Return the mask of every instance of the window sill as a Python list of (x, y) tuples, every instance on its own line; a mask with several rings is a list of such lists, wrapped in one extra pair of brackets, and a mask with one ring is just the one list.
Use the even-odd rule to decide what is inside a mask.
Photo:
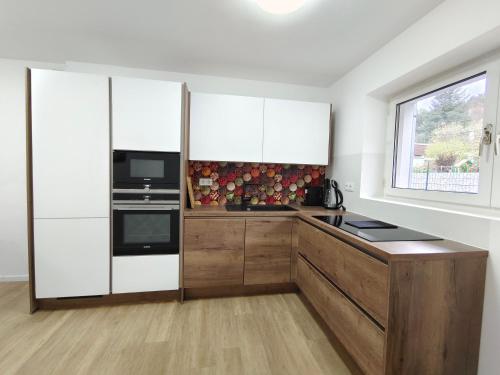
[(490, 220), (500, 221), (500, 209), (490, 208), (485, 208), (462, 205), (431, 201), (425, 201), (421, 200), (396, 197), (380, 196), (360, 196), (361, 199), (390, 204), (415, 208), (428, 210), (445, 213)]

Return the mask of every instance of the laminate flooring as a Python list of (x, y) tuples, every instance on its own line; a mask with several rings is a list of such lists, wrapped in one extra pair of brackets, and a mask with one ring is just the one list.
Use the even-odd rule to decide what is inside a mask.
[(34, 374), (38, 375), (51, 374), (163, 374), (182, 375), (213, 374), (222, 375), (231, 374), (336, 375), (359, 374), (345, 354), (325, 334), (320, 322), (296, 293), (244, 297), (191, 300), (184, 303), (171, 302), (48, 311), (39, 311), (31, 315), (28, 311), (28, 284), (24, 282), (0, 283), (0, 374)]

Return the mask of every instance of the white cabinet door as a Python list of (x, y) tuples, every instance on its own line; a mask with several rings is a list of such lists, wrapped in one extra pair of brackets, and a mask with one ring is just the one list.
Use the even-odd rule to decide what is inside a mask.
[(33, 180), (34, 218), (109, 217), (110, 151), (109, 128), (109, 86), (107, 77), (84, 74), (33, 69), (31, 73)]
[(330, 104), (271, 99), (266, 98), (264, 108), (264, 133), (263, 162), (280, 163), (323, 165), (327, 165), (329, 160)]
[(112, 77), (112, 99), (113, 149), (120, 150), (157, 151), (180, 152), (181, 138), (182, 88), (183, 83), (119, 77)]
[(192, 93), (190, 104), (190, 135), (189, 160), (221, 161), (260, 162), (262, 158), (263, 112), (264, 98), (198, 93)]
[(127, 256), (113, 257), (112, 280), (112, 293), (125, 293), (155, 291), (170, 290), (177, 290), (179, 287), (179, 255), (151, 255), (149, 256)]
[(36, 298), (50, 298), (84, 296), (109, 294), (109, 279), (110, 239), (109, 230), (110, 226), (108, 218), (99, 218), (95, 219), (34, 219), (34, 234), (35, 286)]

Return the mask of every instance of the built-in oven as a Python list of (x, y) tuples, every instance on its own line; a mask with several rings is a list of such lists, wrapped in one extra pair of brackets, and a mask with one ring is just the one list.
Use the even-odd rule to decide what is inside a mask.
[(150, 189), (163, 189), (178, 190), (180, 185), (180, 152), (155, 152), (137, 151), (115, 150), (113, 153), (113, 189), (144, 189), (147, 191)]
[(129, 256), (159, 254), (179, 254), (179, 229), (180, 221), (178, 200), (165, 199), (159, 194), (152, 194), (141, 199), (139, 195), (130, 194), (128, 198), (118, 196), (113, 202), (113, 256)]

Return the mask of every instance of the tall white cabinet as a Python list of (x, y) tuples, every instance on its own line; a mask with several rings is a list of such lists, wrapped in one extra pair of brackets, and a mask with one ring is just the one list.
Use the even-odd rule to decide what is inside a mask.
[(109, 294), (110, 214), (110, 139), (109, 116), (109, 81), (107, 77), (84, 74), (33, 69), (31, 73), (31, 106), (34, 244), (35, 290), (36, 298), (48, 298)]
[(180, 152), (181, 148), (182, 89), (182, 83), (121, 77), (111, 77), (112, 96), (113, 149), (120, 150)]
[(200, 93), (192, 93), (190, 101), (191, 106), (190, 117), (190, 135), (189, 158), (193, 160), (224, 161), (255, 162), (262, 160), (262, 146), (264, 102), (264, 98)]
[(330, 108), (330, 104), (265, 98), (264, 115), (263, 156), (264, 162), (321, 165), (327, 165), (329, 160)]

